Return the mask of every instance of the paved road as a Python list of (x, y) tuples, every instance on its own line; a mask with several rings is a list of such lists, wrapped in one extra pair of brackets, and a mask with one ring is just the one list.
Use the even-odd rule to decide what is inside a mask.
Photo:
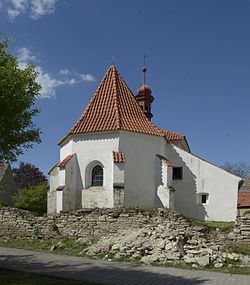
[(166, 268), (127, 264), (129, 263), (118, 263), (101, 260), (96, 260), (84, 258), (59, 255), (15, 249), (3, 248), (0, 247), (0, 268), (7, 268), (59, 277), (96, 282), (99, 282), (103, 284), (116, 285), (192, 285), (230, 285), (234, 284), (241, 285), (250, 285), (250, 276), (242, 275), (233, 275), (227, 274), (193, 270), (186, 270), (171, 268)]

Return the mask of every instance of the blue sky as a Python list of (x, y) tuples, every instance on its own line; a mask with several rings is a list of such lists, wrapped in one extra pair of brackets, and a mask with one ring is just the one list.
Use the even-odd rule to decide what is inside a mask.
[(250, 126), (249, 122), (250, 94), (250, 1), (213, 0), (205, 1), (128, 0), (124, 1), (106, 0), (0, 0), (0, 30), (4, 36), (12, 37), (13, 41), (10, 45), (12, 53), (19, 57), (21, 67), (28, 62), (36, 63), (40, 74), (39, 79), (43, 86), (42, 94), (35, 103), (42, 109), (35, 121), (42, 131), (42, 143), (20, 156), (19, 160), (33, 163), (46, 173), (59, 159), (59, 149), (57, 143), (73, 125), (86, 106), (111, 62), (114, 55), (117, 69), (134, 93), (142, 81), (143, 54), (147, 55), (148, 74), (147, 79), (155, 98), (152, 109), (154, 115), (153, 122), (158, 126), (185, 134), (193, 153), (218, 165), (222, 164), (226, 161), (244, 161), (250, 164)]

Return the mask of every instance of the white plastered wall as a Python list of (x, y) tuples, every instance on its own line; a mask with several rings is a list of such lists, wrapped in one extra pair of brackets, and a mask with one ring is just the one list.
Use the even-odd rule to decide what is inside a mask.
[[(112, 151), (118, 151), (118, 145), (119, 141), (118, 132), (110, 132), (106, 133), (100, 133), (86, 134), (72, 137), (72, 153), (75, 153), (77, 158), (77, 166), (78, 170), (77, 179), (77, 191), (82, 191), (82, 207), (88, 208), (97, 207), (113, 207), (113, 166)], [(89, 187), (87, 181), (90, 181), (91, 170), (94, 166), (93, 162), (96, 162), (96, 164), (100, 164), (103, 166), (104, 174), (104, 183), (103, 187)], [(88, 167), (91, 163), (91, 167)]]
[(67, 157), (67, 156), (72, 154), (74, 153), (72, 149), (73, 145), (73, 140), (71, 137), (68, 139), (61, 145), (60, 150), (60, 161), (64, 161), (62, 160)]
[(138, 206), (147, 208), (148, 207), (157, 207), (155, 206), (164, 207), (157, 196), (157, 187), (159, 186), (160, 180), (160, 163), (159, 159), (157, 159), (156, 154), (164, 155), (163, 153), (165, 149), (165, 139), (161, 137), (143, 134), (124, 131), (120, 131), (119, 151), (124, 152), (125, 154), (125, 190), (124, 188), (125, 194), (124, 200), (125, 206)]
[[(237, 213), (237, 203), (238, 183), (241, 179), (183, 150), (171, 144), (166, 144), (166, 155), (172, 162), (175, 167), (183, 167), (183, 180), (173, 180), (172, 185), (175, 189), (175, 209), (187, 216), (193, 217), (202, 220), (227, 221), (234, 221)], [(198, 198), (201, 193), (208, 194), (208, 200), (206, 204), (199, 203)]]

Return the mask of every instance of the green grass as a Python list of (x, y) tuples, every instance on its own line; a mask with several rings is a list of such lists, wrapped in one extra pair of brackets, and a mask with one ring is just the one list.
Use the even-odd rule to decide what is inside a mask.
[(69, 255), (78, 256), (82, 250), (84, 250), (87, 246), (87, 244), (78, 242), (74, 240), (65, 237), (65, 238), (58, 240), (20, 240), (22, 239), (14, 240), (5, 240), (7, 241), (0, 240), (0, 246), (5, 247), (17, 248), (29, 250), (41, 251), (45, 251), (49, 252), (52, 245), (56, 245), (59, 242), (63, 243), (61, 247), (57, 247), (51, 252), (55, 253)]
[(221, 232), (228, 233), (232, 231), (234, 227), (234, 222), (228, 222), (210, 221), (199, 221), (191, 218), (187, 218), (185, 217), (194, 227), (195, 225), (204, 227), (204, 230), (208, 230), (207, 231), (219, 229)]
[(42, 276), (35, 274), (28, 273), (11, 270), (4, 269), (0, 269), (0, 284), (3, 285), (70, 285), (98, 285), (97, 283), (93, 283), (85, 281), (76, 281), (65, 279), (50, 277)]
[(206, 222), (201, 222), (201, 224), (212, 229), (218, 229), (222, 231), (223, 232), (228, 233), (232, 231), (234, 227), (234, 222), (224, 222), (208, 221), (204, 221)]
[(230, 252), (232, 252), (240, 254), (249, 255), (250, 257), (250, 245), (240, 245), (234, 244), (229, 247)]

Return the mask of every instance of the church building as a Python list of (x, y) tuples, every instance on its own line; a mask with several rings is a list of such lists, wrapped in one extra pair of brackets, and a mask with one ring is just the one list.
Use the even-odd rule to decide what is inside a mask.
[(173, 209), (187, 216), (201, 220), (230, 221), (235, 220), (237, 213), (237, 203), (238, 185), (242, 178), (231, 174), (220, 168), (192, 154), (185, 136), (177, 132), (173, 132), (156, 127), (150, 120), (153, 116), (151, 106), (154, 99), (151, 90), (144, 81), (134, 96), (114, 65), (111, 65), (80, 118), (59, 143), (60, 151), (60, 161), (50, 171), (50, 189), (48, 193), (48, 213), (86, 208), (103, 207), (111, 208), (116, 207), (165, 208)]

